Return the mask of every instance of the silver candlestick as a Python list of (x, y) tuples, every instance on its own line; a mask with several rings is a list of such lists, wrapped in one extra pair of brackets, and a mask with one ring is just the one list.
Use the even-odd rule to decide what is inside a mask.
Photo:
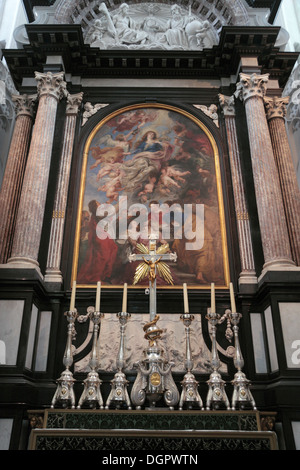
[(220, 362), (217, 349), (216, 332), (216, 326), (220, 319), (220, 315), (214, 312), (211, 312), (209, 308), (207, 313), (206, 318), (211, 326), (212, 345), (211, 358), (211, 363), (213, 370), (208, 381), (207, 381), (209, 388), (207, 396), (206, 407), (207, 410), (211, 409), (212, 406), (215, 409), (221, 408), (225, 406), (229, 411), (230, 407), (230, 404), (227, 396), (225, 390), (225, 382), (218, 371), (220, 367)]
[(72, 373), (70, 369), (73, 363), (73, 340), (76, 335), (76, 332), (74, 324), (78, 315), (75, 308), (72, 310), (68, 311), (64, 314), (67, 318), (68, 324), (67, 341), (63, 361), (63, 363), (66, 369), (62, 372), (60, 377), (57, 381), (57, 388), (52, 400), (51, 405), (51, 409), (60, 404), (64, 408), (71, 406), (71, 408), (75, 408), (75, 396), (73, 387), (75, 380)]
[(131, 409), (131, 404), (129, 396), (127, 389), (129, 382), (126, 377), (123, 371), (125, 364), (125, 332), (126, 324), (128, 319), (131, 315), (126, 312), (120, 312), (116, 315), (119, 319), (120, 325), (120, 341), (119, 350), (116, 363), (117, 371), (111, 383), (111, 390), (107, 400), (105, 408), (109, 409), (110, 405), (114, 404), (117, 409), (123, 405), (127, 405), (128, 409)]
[(179, 410), (182, 410), (184, 403), (186, 403), (188, 408), (191, 409), (195, 403), (203, 410), (203, 403), (198, 391), (199, 382), (196, 380), (194, 375), (191, 371), (193, 367), (193, 363), (190, 344), (190, 327), (191, 323), (194, 319), (194, 316), (188, 313), (180, 315), (181, 320), (182, 320), (185, 327), (186, 337), (186, 355), (185, 366), (187, 371), (182, 382), (181, 383), (182, 387), (182, 391), (179, 403)]
[(237, 408), (243, 409), (247, 407), (250, 407), (256, 410), (256, 405), (253, 397), (249, 389), (251, 383), (246, 377), (245, 373), (241, 372), (244, 365), (244, 361), (241, 350), (239, 340), (238, 333), (239, 329), (238, 325), (242, 315), (238, 313), (227, 310), (227, 314), (233, 326), (234, 337), (235, 343), (234, 364), (237, 370), (237, 371), (232, 382), (234, 389), (232, 399), (232, 409), (234, 410)]
[(87, 317), (90, 317), (94, 324), (93, 329), (93, 341), (91, 354), (89, 363), (90, 371), (87, 376), (87, 378), (83, 381), (84, 389), (80, 398), (78, 404), (77, 408), (80, 409), (83, 405), (92, 408), (96, 408), (97, 404), (103, 410), (103, 401), (100, 388), (102, 383), (99, 377), (97, 370), (99, 366), (98, 346), (98, 342), (101, 320), (103, 318), (104, 314), (99, 311), (95, 311), (95, 307), (88, 307), (87, 311), (88, 313)]

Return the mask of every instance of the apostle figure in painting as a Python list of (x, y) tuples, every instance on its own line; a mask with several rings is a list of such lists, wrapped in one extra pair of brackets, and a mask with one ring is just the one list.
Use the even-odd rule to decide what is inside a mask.
[[(184, 271), (194, 275), (196, 283), (201, 284), (205, 284), (213, 282), (220, 284), (224, 283), (223, 261), (220, 231), (219, 217), (215, 210), (205, 205), (204, 208), (204, 220), (198, 221), (195, 211), (191, 214), (190, 219), (185, 221), (186, 226), (192, 230), (191, 234), (195, 234), (197, 227), (201, 225), (204, 221), (204, 242), (202, 247), (197, 248), (196, 243), (193, 250), (193, 239), (185, 237), (189, 235), (185, 228), (185, 236), (180, 239), (176, 239), (171, 247), (178, 255), (177, 261), (178, 267)], [(191, 243), (192, 249), (187, 249), (187, 243)]]
[(96, 200), (92, 200), (88, 205), (91, 216), (90, 217), (88, 237), (88, 244), (84, 261), (78, 271), (77, 282), (86, 284), (97, 283), (99, 280), (104, 281), (110, 279), (117, 255), (118, 248), (114, 240), (110, 238), (109, 234), (100, 238), (96, 230), (99, 219), (96, 214), (99, 204)]

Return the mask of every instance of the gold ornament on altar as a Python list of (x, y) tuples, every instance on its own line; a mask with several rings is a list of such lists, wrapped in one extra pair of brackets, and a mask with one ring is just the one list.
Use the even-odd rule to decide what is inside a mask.
[[(148, 276), (150, 281), (153, 287), (156, 277), (156, 272), (155, 268), (157, 268), (158, 274), (167, 282), (172, 285), (174, 284), (170, 269), (166, 263), (162, 261), (162, 257), (159, 257), (157, 260), (143, 258), (143, 262), (137, 266), (133, 282), (133, 286), (139, 282), (143, 279)], [(156, 255), (162, 255), (168, 252), (170, 248), (168, 243), (165, 244), (156, 249)], [(144, 244), (138, 243), (137, 248), (141, 254), (149, 255), (151, 250), (151, 245), (149, 250)]]

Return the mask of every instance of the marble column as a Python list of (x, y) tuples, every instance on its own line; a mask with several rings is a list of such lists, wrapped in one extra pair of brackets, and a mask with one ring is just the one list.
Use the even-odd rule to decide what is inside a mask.
[(264, 259), (263, 274), (269, 270), (276, 270), (289, 269), (295, 266), (292, 256), (287, 226), (278, 173), (273, 151), (264, 105), (264, 98), (268, 81), (268, 75), (260, 75), (256, 74), (248, 75), (241, 73), (236, 93), (244, 102), (246, 114), (255, 191), (260, 229)]
[(18, 209), (25, 169), (33, 123), (35, 103), (37, 95), (13, 95), (12, 99), (15, 104), (16, 116), (15, 124), (1, 189), (0, 198), (1, 215), (0, 222), (0, 264), (6, 263), (10, 255), (12, 246), (12, 240)]
[(236, 214), (237, 227), (239, 242), (239, 246), (241, 265), (241, 272), (239, 278), (239, 284), (256, 284), (257, 280), (254, 261), (252, 242), (251, 235), (248, 209), (246, 200), (241, 167), (240, 156), (237, 137), (235, 114), (235, 107), (234, 96), (226, 96), (219, 94), (219, 100), (225, 120), (225, 125), (226, 129), (230, 164), (232, 179), (234, 202)]
[(284, 98), (277, 97), (273, 98), (265, 97), (265, 105), (267, 113), (267, 117), (274, 154), (278, 170), (281, 187), (284, 206), (291, 246), (293, 258), (296, 264), (300, 266), (300, 191), (293, 162), (287, 134), (285, 124), (286, 106), (289, 100), (288, 96)]
[(65, 214), (67, 202), (72, 156), (77, 117), (79, 108), (82, 101), (83, 93), (72, 95), (68, 95), (67, 99), (66, 118), (63, 139), (63, 145), (61, 157), (53, 210), (52, 220), (48, 253), (45, 281), (51, 283), (62, 283), (62, 275), (60, 270), (61, 260), (61, 254), (65, 221)]
[(58, 102), (66, 93), (66, 84), (63, 80), (63, 72), (52, 74), (51, 72), (43, 73), (36, 72), (35, 75), (37, 82), (39, 101), (28, 157), (25, 173), (14, 237), (11, 256), (8, 261), (9, 267), (26, 268), (34, 268), (39, 272), (38, 256), (43, 222), (49, 175), (56, 116)]

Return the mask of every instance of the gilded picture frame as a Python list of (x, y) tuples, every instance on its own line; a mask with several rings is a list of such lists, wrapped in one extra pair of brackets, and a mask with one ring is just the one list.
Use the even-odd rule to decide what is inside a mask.
[[(195, 116), (176, 107), (166, 105), (143, 103), (122, 108), (103, 118), (93, 129), (85, 143), (80, 184), (72, 273), (72, 281), (76, 281), (78, 287), (94, 287), (99, 280), (104, 287), (120, 287), (126, 282), (131, 288), (137, 262), (129, 262), (129, 253), (140, 252), (136, 244), (147, 246), (150, 234), (156, 233), (157, 245), (169, 243), (169, 251), (177, 253), (177, 261), (168, 263), (173, 279), (172, 285), (157, 277), (157, 288), (173, 288), (187, 282), (189, 288), (208, 288), (214, 281), (216, 288), (227, 288), (229, 284), (229, 266), (224, 207), (218, 147), (209, 129)], [(144, 288), (150, 281), (145, 279), (135, 286)]]

